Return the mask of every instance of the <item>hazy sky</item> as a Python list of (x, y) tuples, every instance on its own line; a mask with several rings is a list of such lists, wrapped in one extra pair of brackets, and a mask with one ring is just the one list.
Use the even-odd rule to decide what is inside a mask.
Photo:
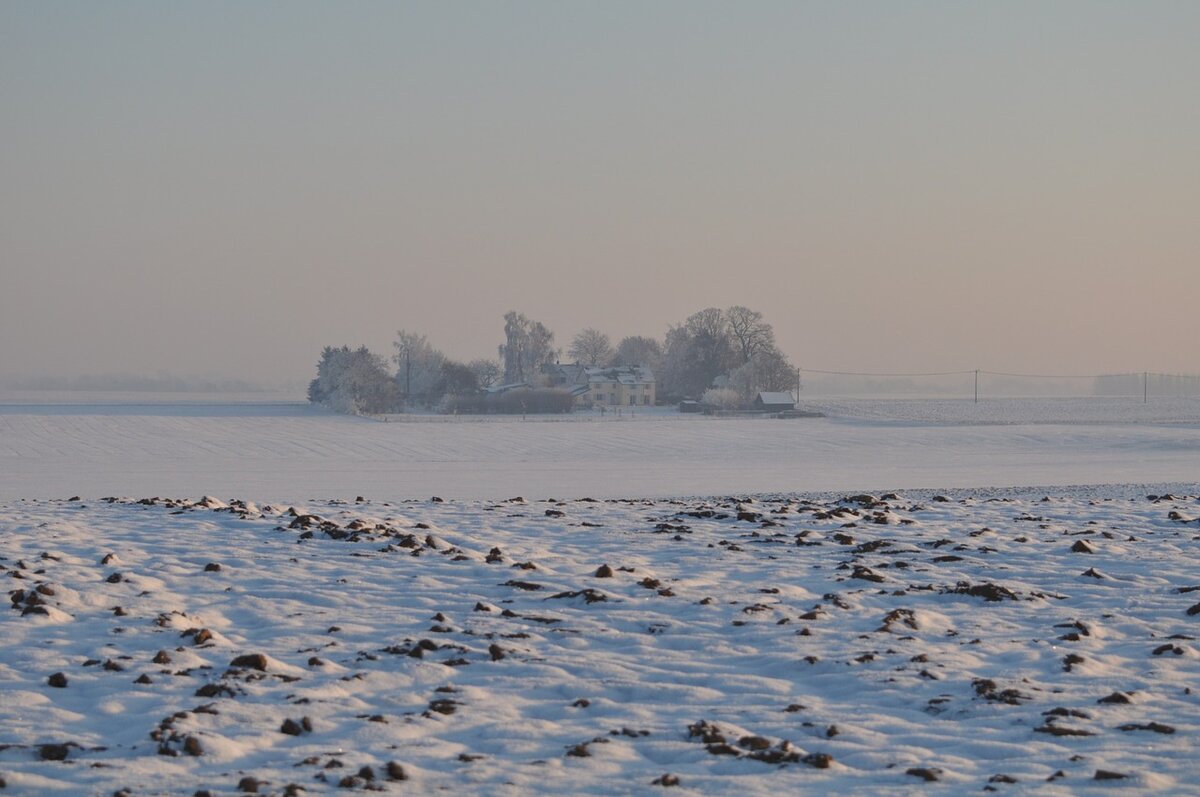
[(72, 3), (3, 1), (0, 11), (0, 376), (157, 371), (281, 382), (308, 380), (323, 344), (365, 344), (387, 355), (397, 327), (421, 331), (452, 357), (494, 356), (509, 308), (545, 322), (564, 345), (582, 327), (656, 336), (701, 307), (743, 304), (765, 312), (783, 349), (802, 367), (859, 370), (989, 369), (1075, 373), (1121, 370), (1200, 371), (1197, 313), (1200, 274), (1200, 2), (772, 2)]

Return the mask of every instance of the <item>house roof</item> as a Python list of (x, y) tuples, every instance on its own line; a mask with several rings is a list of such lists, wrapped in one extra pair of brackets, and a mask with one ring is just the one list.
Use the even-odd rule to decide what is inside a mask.
[(789, 392), (759, 392), (758, 397), (759, 401), (765, 405), (778, 405), (785, 404), (790, 406), (794, 406), (795, 400)]
[(588, 382), (617, 382), (628, 385), (655, 383), (655, 378), (652, 370), (644, 366), (618, 366), (614, 367), (594, 367), (584, 369)]
[(508, 384), (491, 386), (484, 389), (485, 392), (491, 394), (501, 394), (516, 389), (529, 388), (530, 386), (528, 382), (517, 382)]
[(545, 363), (539, 368), (540, 372), (544, 374), (561, 376), (569, 380), (573, 378), (586, 367), (578, 363), (556, 363)]

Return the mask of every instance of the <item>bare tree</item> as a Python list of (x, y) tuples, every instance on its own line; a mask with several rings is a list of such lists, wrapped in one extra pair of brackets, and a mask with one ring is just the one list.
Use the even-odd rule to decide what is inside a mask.
[(707, 308), (688, 317), (681, 325), (672, 327), (668, 331), (663, 361), (663, 393), (667, 395), (698, 396), (711, 386), (714, 379), (738, 364), (738, 358), (724, 313), (719, 308)]
[(485, 359), (477, 359), (469, 363), (468, 366), (475, 375), (480, 387), (485, 388), (490, 387), (498, 383), (500, 378), (503, 374), (503, 370), (499, 363), (493, 360)]
[(558, 351), (553, 346), (553, 333), (540, 322), (535, 321), (530, 324), (526, 349), (528, 364), (525, 380), (534, 383), (540, 382), (539, 375), (542, 366), (553, 363), (557, 359)]
[(511, 384), (521, 382), (535, 383), (541, 366), (553, 362), (557, 353), (552, 346), (553, 333), (540, 322), (533, 321), (514, 311), (510, 311), (504, 315), (506, 343), (499, 345), (499, 353), (504, 365), (504, 382)]
[(397, 338), (393, 345), (397, 351), (392, 360), (397, 364), (396, 382), (406, 401), (416, 398), (429, 401), (441, 376), (441, 369), (446, 357), (430, 344), (425, 336), (401, 329), (397, 333)]
[(593, 328), (587, 328), (578, 333), (574, 338), (568, 352), (569, 356), (579, 363), (590, 366), (600, 365), (608, 362), (614, 354), (610, 341), (607, 335)]
[(527, 334), (528, 320), (523, 314), (519, 314), (514, 311), (510, 311), (504, 315), (506, 342), (498, 347), (499, 354), (504, 366), (504, 383), (511, 384), (522, 381), (525, 368), (525, 341)]
[(750, 362), (758, 353), (774, 348), (774, 336), (772, 326), (763, 321), (762, 313), (743, 306), (734, 306), (725, 311), (725, 317), (728, 329), (743, 364)]
[(656, 373), (661, 369), (663, 356), (663, 346), (657, 339), (641, 336), (630, 336), (621, 340), (609, 364), (615, 366), (646, 366)]
[(683, 325), (693, 337), (702, 337), (714, 340), (728, 339), (727, 319), (721, 309), (710, 307), (694, 313), (685, 320)]

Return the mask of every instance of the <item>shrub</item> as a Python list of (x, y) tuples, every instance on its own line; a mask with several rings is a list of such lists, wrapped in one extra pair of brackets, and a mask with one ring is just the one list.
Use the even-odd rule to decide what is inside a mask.
[(718, 410), (738, 410), (742, 405), (742, 400), (738, 391), (730, 388), (712, 388), (705, 391), (702, 397), (702, 403)]
[(524, 414), (565, 413), (570, 411), (574, 404), (574, 397), (569, 391), (553, 388), (518, 388), (496, 395), (485, 394), (473, 395), (449, 395), (444, 398), (440, 406), (441, 411), (448, 414), (487, 413), (512, 414)]

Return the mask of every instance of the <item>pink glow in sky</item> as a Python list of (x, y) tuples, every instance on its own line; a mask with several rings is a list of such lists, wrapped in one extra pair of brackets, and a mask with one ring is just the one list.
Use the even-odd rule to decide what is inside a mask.
[(1200, 3), (712, 3), (586, 3), (4, 3), (0, 14), (0, 376), (115, 372), (209, 374), (267, 382), (307, 380), (323, 344), (365, 344), (388, 355), (396, 328), (419, 329), (454, 358), (494, 356), (509, 308), (546, 322), (564, 345), (580, 328), (659, 336), (696, 309), (741, 303), (765, 312), (783, 349), (800, 365), (872, 370), (985, 368), (1083, 373), (1126, 370), (1199, 372), (1195, 302), (1200, 293)]

